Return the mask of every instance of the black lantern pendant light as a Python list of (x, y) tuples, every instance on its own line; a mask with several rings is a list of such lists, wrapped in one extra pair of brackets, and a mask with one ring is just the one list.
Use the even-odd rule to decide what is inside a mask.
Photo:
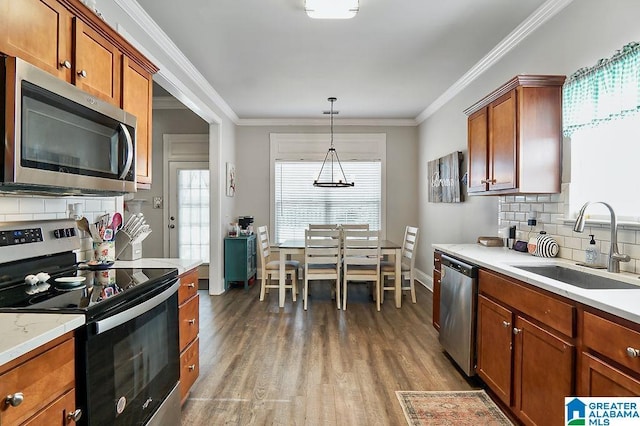
[[(333, 116), (334, 114), (333, 105), (337, 98), (333, 97), (327, 98), (331, 103), (331, 107), (329, 112), (330, 116), (330, 147), (326, 155), (319, 173), (317, 179), (313, 181), (313, 186), (317, 187), (334, 188), (353, 187), (355, 182), (348, 182), (340, 162), (337, 152), (334, 147), (333, 138)], [(326, 165), (330, 170), (330, 180), (321, 180), (323, 176), (323, 171)]]

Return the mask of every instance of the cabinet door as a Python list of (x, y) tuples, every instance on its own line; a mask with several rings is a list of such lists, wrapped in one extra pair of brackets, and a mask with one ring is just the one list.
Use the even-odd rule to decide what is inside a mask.
[(151, 119), (152, 105), (152, 76), (146, 71), (127, 57), (123, 57), (123, 64), (122, 95), (122, 108), (126, 111), (136, 116), (137, 120), (136, 137), (136, 167), (137, 183), (145, 185), (150, 185), (152, 181), (151, 171), (152, 165), (152, 123)]
[(479, 294), (478, 301), (477, 332), (477, 364), (476, 371), (498, 397), (507, 405), (511, 405), (512, 361), (512, 312), (504, 307)]
[(71, 39), (72, 15), (60, 4), (54, 0), (0, 0), (0, 52), (7, 55), (19, 57), (64, 80), (70, 81), (71, 70), (61, 65), (66, 62), (71, 66)]
[(488, 124), (487, 108), (485, 107), (469, 116), (468, 121), (468, 192), (483, 192), (488, 189), (488, 185), (487, 181), (488, 177)]
[(640, 381), (605, 362), (589, 354), (583, 352), (581, 355), (581, 366), (580, 370), (581, 380), (581, 385), (577, 395), (593, 397), (637, 397), (640, 393)]
[(574, 381), (575, 347), (571, 344), (543, 329), (518, 316), (513, 331), (515, 335), (514, 342), (515, 347), (514, 362), (514, 410), (517, 416), (526, 423), (542, 425), (551, 424), (563, 424), (564, 416), (564, 397), (574, 395)]
[(75, 62), (73, 83), (80, 88), (108, 102), (120, 107), (122, 70), (122, 55), (118, 48), (77, 18), (74, 18), (75, 30), (74, 34), (75, 54)]
[(432, 319), (432, 323), (435, 329), (438, 330), (440, 329), (440, 322), (439, 324), (440, 316), (440, 300), (441, 278), (441, 271), (434, 269), (433, 272), (433, 292)]
[(66, 393), (57, 400), (24, 423), (23, 426), (61, 426), (75, 424), (67, 417), (76, 411), (76, 401), (75, 388)]
[(488, 107), (489, 127), (489, 190), (497, 190), (517, 188), (517, 178), (516, 174), (517, 170), (517, 144), (516, 133), (517, 129), (516, 122), (517, 118), (516, 111), (516, 91), (513, 90), (494, 101)]

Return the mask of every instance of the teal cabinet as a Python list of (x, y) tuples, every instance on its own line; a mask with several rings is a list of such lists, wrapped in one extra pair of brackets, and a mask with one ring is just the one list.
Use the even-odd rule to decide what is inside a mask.
[(250, 236), (226, 237), (224, 240), (224, 262), (225, 284), (225, 290), (228, 289), (232, 282), (243, 282), (246, 291), (249, 286), (249, 280), (256, 275), (257, 270), (256, 255), (256, 235), (248, 235)]

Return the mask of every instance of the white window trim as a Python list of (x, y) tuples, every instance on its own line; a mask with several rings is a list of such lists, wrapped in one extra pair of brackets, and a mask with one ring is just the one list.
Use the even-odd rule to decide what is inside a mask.
[[(270, 215), (269, 226), (275, 233), (275, 161), (323, 161), (330, 146), (330, 134), (326, 133), (303, 134), (297, 133), (270, 133), (270, 166), (269, 170), (270, 188)], [(386, 239), (386, 133), (358, 133), (334, 134), (334, 146), (341, 162), (356, 160), (367, 161), (381, 161), (381, 166), (381, 226), (381, 238)]]

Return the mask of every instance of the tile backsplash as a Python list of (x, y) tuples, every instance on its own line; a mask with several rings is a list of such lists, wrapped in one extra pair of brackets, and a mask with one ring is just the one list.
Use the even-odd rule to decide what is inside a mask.
[[(558, 257), (579, 262), (585, 262), (585, 250), (590, 240), (589, 234), (595, 235), (596, 244), (601, 254), (601, 262), (606, 264), (610, 248), (610, 228), (608, 223), (601, 225), (587, 222), (583, 233), (577, 233), (573, 231), (573, 221), (565, 221), (565, 215), (569, 212), (568, 203), (569, 183), (564, 183), (560, 194), (518, 195), (500, 196), (498, 209), (499, 213), (499, 229), (516, 225), (516, 236), (518, 240), (528, 241), (529, 237), (543, 231), (554, 238), (560, 246)], [(640, 226), (618, 225), (618, 247), (620, 252), (631, 257), (631, 262), (620, 262), (621, 271), (640, 273)], [(532, 227), (527, 224), (527, 220), (533, 217), (537, 220), (536, 226)]]
[[(39, 220), (69, 218), (70, 206), (79, 203), (84, 217), (90, 222), (94, 222), (98, 217), (106, 213), (123, 212), (123, 197), (49, 197), (27, 196), (8, 196), (0, 195), (0, 222)], [(89, 260), (92, 255), (92, 241), (87, 235), (81, 238), (81, 249), (78, 255), (79, 260)]]

